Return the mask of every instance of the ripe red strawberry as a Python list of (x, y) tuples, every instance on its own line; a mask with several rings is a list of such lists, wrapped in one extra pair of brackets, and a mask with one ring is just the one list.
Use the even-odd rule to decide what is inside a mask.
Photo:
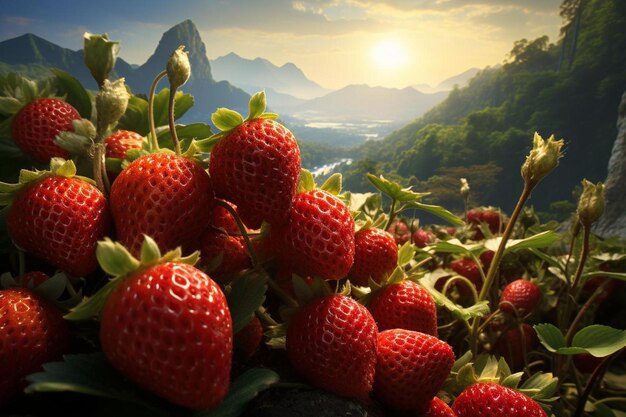
[(511, 329), (503, 333), (499, 338), (496, 344), (496, 348), (500, 355), (504, 357), (507, 363), (512, 370), (521, 370), (525, 365), (524, 355), (535, 349), (539, 341), (536, 333), (533, 327), (525, 323), (519, 327)]
[(0, 404), (4, 403), (19, 392), (25, 385), (24, 377), (39, 370), (44, 363), (55, 360), (60, 359), (62, 354), (67, 352), (69, 344), (69, 333), (67, 325), (60, 312), (55, 306), (26, 288), (13, 288), (0, 291)]
[(489, 268), (492, 262), (495, 255), (495, 252), (491, 250), (486, 250), (480, 254), (479, 258), (481, 262), (484, 271), (486, 272)]
[(480, 223), (483, 222), (487, 223), (492, 234), (498, 234), (501, 228), (502, 216), (496, 209), (484, 209), (472, 209), (467, 212), (467, 220), (475, 232), (474, 237), (475, 240), (480, 240), (485, 237), (479, 227)]
[(398, 250), (397, 244), (390, 234), (382, 230), (375, 228), (369, 228), (358, 231), (355, 235), (355, 247), (354, 262), (349, 272), (348, 277), (352, 282), (358, 285), (367, 286), (370, 278), (379, 283), (394, 270), (397, 264)]
[(81, 118), (77, 110), (69, 104), (61, 100), (50, 98), (40, 98), (29, 103), (16, 114), (11, 124), (12, 136), (15, 142), (21, 150), (40, 163), (48, 163), (52, 157), (61, 157), (65, 159), (69, 158), (69, 153), (54, 143), (56, 135), (64, 131), (74, 131), (72, 121)]
[(420, 417), (457, 417), (450, 407), (443, 401), (437, 397), (434, 397), (429, 404), (427, 410)]
[(110, 203), (118, 240), (134, 254), (138, 254), (145, 234), (153, 238), (162, 250), (170, 250), (180, 246), (187, 248), (195, 245), (198, 239), (207, 227), (210, 219), (206, 214), (211, 211), (215, 203), (211, 181), (205, 170), (196, 161), (169, 153), (158, 153), (140, 157), (131, 163), (125, 170), (121, 172), (111, 187)]
[(213, 147), (209, 164), (209, 171), (214, 183), (216, 196), (227, 200), (237, 205), (242, 219), (247, 226), (253, 229), (259, 229), (263, 220), (273, 225), (281, 224), (286, 221), (293, 198), (296, 191), (301, 167), (300, 152), (295, 138), (289, 130), (275, 121), (263, 118), (256, 118), (247, 121), (232, 130)]
[(118, 130), (104, 139), (105, 149), (105, 156), (109, 158), (117, 158), (122, 159), (126, 158), (127, 152), (132, 149), (141, 149), (143, 145), (143, 137), (139, 134), (135, 132), (124, 130)]
[(302, 276), (319, 276), (325, 279), (340, 279), (346, 276), (353, 264), (355, 249), (354, 222), (350, 212), (346, 205), (334, 196), (322, 190), (316, 189), (299, 194), (294, 199), (287, 223), (281, 230), (276, 230), (279, 246), (282, 250), (278, 254), (283, 260), (295, 268), (295, 272)]
[(20, 276), (19, 276), (17, 280), (20, 284), (20, 286), (31, 289), (35, 288), (41, 284), (49, 279), (49, 277), (46, 273), (39, 271), (30, 271), (32, 272), (27, 272)]
[(396, 328), (416, 331), (437, 336), (437, 314), (436, 305), (431, 295), (423, 287), (412, 281), (406, 280), (399, 283), (392, 284), (380, 290), (372, 300), (368, 307), (378, 326), (379, 331)]
[(421, 413), (427, 410), (432, 399), (440, 389), (447, 377), (455, 361), (455, 357), (451, 346), (433, 336), (418, 332), (401, 329), (391, 329), (378, 333), (378, 349), (374, 388), (374, 393), (379, 399), (390, 407), (401, 412)]
[(501, 226), (502, 220), (502, 216), (498, 211), (494, 210), (484, 210), (482, 213), (481, 220), (487, 223), (491, 232), (495, 234), (499, 233)]
[(140, 386), (157, 394), (176, 404), (195, 409), (210, 409), (218, 405), (227, 393), (229, 386), (232, 355), (232, 325), (230, 313), (223, 293), (215, 282), (195, 267), (177, 262), (167, 262), (139, 270), (123, 280), (108, 298), (102, 311), (100, 337), (103, 350), (110, 362), (122, 373)]
[(500, 310), (507, 313), (512, 313), (516, 311), (518, 315), (522, 316), (534, 312), (541, 303), (542, 293), (539, 287), (530, 281), (519, 279), (508, 284), (504, 289), (500, 299)]
[(409, 240), (411, 236), (409, 228), (407, 224), (403, 221), (395, 220), (386, 231), (391, 234), (394, 238), (397, 244), (401, 245), (405, 243)]
[(415, 244), (418, 248), (423, 248), (435, 242), (437, 237), (431, 232), (420, 228), (414, 232), (412, 237)]
[(371, 391), (376, 363), (377, 330), (374, 320), (365, 307), (348, 297), (337, 294), (333, 294), (313, 301), (297, 313), (289, 323), (286, 340), (287, 353), (292, 364), (299, 372), (315, 385), (340, 395), (365, 400)]
[(218, 282), (224, 284), (232, 280), (238, 272), (251, 267), (251, 261), (244, 243), (243, 237), (230, 236), (219, 231), (209, 228), (201, 238), (199, 246), (201, 254), (200, 262), (203, 267), (209, 266), (215, 258), (221, 255), (221, 262), (216, 269), (209, 271), (210, 275)]
[[(453, 261), (449, 263), (450, 268), (459, 275), (460, 275), (470, 280), (476, 287), (479, 292), (482, 287), (482, 277), (477, 265), (472, 259), (466, 258), (462, 258)], [(465, 286), (463, 286), (463, 291), (467, 290)]]
[(51, 175), (27, 184), (16, 193), (8, 213), (7, 224), (8, 233), (16, 244), (26, 251), (75, 277), (84, 276), (94, 271), (97, 266), (95, 252), (97, 241), (107, 235), (110, 228), (110, 218), (105, 196), (93, 185), (78, 178)]
[(255, 354), (263, 339), (263, 328), (261, 322), (255, 315), (248, 325), (247, 325), (233, 336), (234, 346), (235, 352), (240, 359), (245, 360), (250, 358)]
[(525, 394), (510, 388), (495, 384), (478, 383), (469, 387), (459, 395), (453, 404), (452, 409), (458, 417), (547, 417), (546, 413), (541, 406)]
[[(232, 234), (236, 235), (241, 233), (241, 232), (234, 217), (232, 215), (227, 209), (217, 204), (211, 212), (211, 217), (210, 224), (215, 228), (221, 229), (228, 234)], [(231, 205), (237, 212), (237, 207), (231, 204)]]

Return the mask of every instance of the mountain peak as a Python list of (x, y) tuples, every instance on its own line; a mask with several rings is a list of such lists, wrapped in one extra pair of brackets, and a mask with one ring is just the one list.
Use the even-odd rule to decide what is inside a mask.
[(189, 57), (192, 71), (190, 81), (197, 79), (204, 79), (209, 81), (213, 81), (209, 61), (206, 54), (206, 48), (195, 25), (191, 20), (188, 19), (174, 26), (164, 33), (154, 53), (142, 67), (155, 75), (155, 76), (165, 68), (165, 64), (171, 55), (180, 45), (184, 45)]

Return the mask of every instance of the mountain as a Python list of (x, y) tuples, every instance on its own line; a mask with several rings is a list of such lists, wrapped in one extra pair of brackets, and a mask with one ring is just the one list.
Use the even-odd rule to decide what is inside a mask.
[(371, 190), (364, 172), (379, 172), (422, 191), (431, 191), (431, 201), (459, 211), (463, 211), (463, 199), (458, 195), (459, 178), (466, 177), (470, 182), (472, 204), (495, 205), (508, 212), (512, 210), (523, 184), (519, 169), (532, 144), (533, 134), (537, 132), (547, 139), (552, 134), (566, 141), (565, 155), (557, 168), (538, 185), (530, 203), (545, 216), (576, 205), (574, 194), (580, 191), (580, 181), (585, 178), (592, 182), (604, 181), (617, 130), (615, 124), (617, 107), (626, 88), (626, 30), (626, 3), (622, 0), (589, 0), (577, 3), (580, 8), (561, 28), (559, 40), (552, 44), (546, 35), (533, 40), (524, 39), (514, 43), (507, 63), (499, 67), (482, 69), (465, 87), (453, 90), (446, 99), (423, 116), (396, 130), (381, 140), (367, 142), (358, 149), (358, 158), (344, 173), (344, 188), (356, 192)]
[[(132, 66), (118, 57), (112, 78), (125, 77), (127, 83), (134, 93), (148, 94), (153, 78), (163, 70), (171, 53), (180, 45), (185, 45), (188, 52), (192, 70), (192, 74), (188, 83), (180, 89), (194, 95), (195, 105), (184, 118), (200, 117), (206, 121), (217, 107), (228, 107), (247, 114), (249, 94), (225, 81), (215, 81), (212, 75), (209, 61), (206, 54), (206, 48), (197, 29), (191, 20), (185, 20), (165, 32), (154, 52), (144, 64), (138, 67)], [(0, 71), (18, 70), (22, 73), (48, 75), (45, 71), (46, 67), (59, 68), (71, 74), (88, 88), (98, 89), (83, 61), (83, 52), (66, 49), (32, 34), (27, 34), (19, 37), (0, 42), (0, 64)], [(167, 88), (167, 82), (161, 81), (159, 88)]]
[(242, 88), (251, 94), (263, 89), (271, 89), (278, 93), (287, 94), (302, 99), (308, 99), (321, 96), (329, 91), (306, 77), (302, 70), (292, 63), (287, 63), (279, 67), (266, 59), (258, 57), (254, 59), (243, 58), (233, 52), (211, 61), (214, 77), (219, 80), (226, 80)]
[(367, 120), (407, 121), (419, 116), (446, 98), (447, 92), (442, 92), (431, 94), (424, 94), (410, 87), (402, 89), (379, 87), (371, 87), (367, 85), (362, 84), (358, 85), (350, 85), (315, 99), (309, 100), (292, 109), (298, 117), (313, 119), (323, 118), (328, 121)]
[(437, 86), (433, 87), (428, 84), (422, 83), (424, 84), (413, 85), (412, 87), (421, 92), (426, 93), (433, 93), (445, 91), (450, 91), (456, 86), (461, 87), (465, 87), (469, 82), (480, 70), (479, 68), (471, 68), (461, 73), (446, 79), (439, 83)]

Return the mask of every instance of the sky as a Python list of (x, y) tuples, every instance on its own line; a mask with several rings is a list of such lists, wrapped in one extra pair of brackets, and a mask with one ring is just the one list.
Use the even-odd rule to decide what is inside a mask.
[(558, 13), (561, 0), (267, 0), (110, 0), (97, 2), (69, 0), (0, 0), (0, 42), (29, 32), (74, 51), (81, 49), (84, 32), (105, 33), (121, 43), (120, 57), (133, 64), (143, 64), (153, 52), (164, 31), (188, 18), (197, 26), (206, 47), (209, 60), (233, 52), (247, 59), (262, 57), (277, 65), (292, 62), (302, 69), (307, 76), (324, 87), (336, 89), (352, 83), (399, 88), (421, 84), (436, 85), (445, 79), (473, 67), (483, 68), (500, 64), (505, 60), (515, 41), (523, 38), (532, 39), (545, 35), (556, 41), (561, 21)]

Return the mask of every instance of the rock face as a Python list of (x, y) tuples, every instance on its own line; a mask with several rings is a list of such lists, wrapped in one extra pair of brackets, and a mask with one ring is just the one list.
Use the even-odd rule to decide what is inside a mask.
[(596, 227), (595, 232), (599, 235), (606, 237), (615, 236), (626, 238), (626, 91), (622, 97), (619, 107), (617, 125), (618, 132), (609, 162), (607, 179), (606, 180), (605, 197), (606, 205), (604, 214), (600, 219)]

